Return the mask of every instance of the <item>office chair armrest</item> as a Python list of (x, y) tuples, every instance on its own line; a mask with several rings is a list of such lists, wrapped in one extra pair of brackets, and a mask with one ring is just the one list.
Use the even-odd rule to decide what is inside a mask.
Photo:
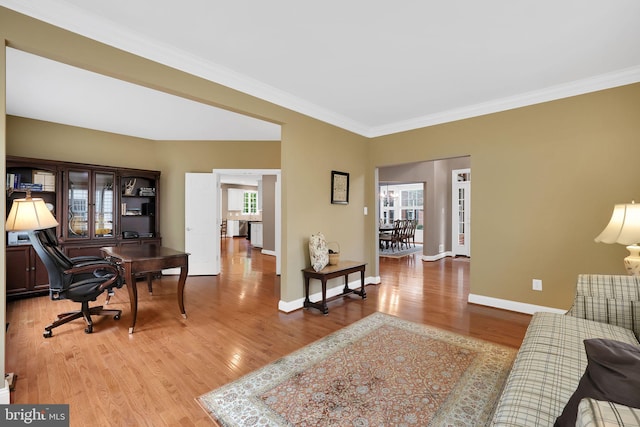
[(102, 257), (96, 256), (92, 256), (86, 255), (88, 256), (79, 256), (70, 258), (71, 262), (74, 264), (86, 262), (91, 261), (96, 262), (106, 260)]
[[(89, 260), (82, 262), (74, 263), (71, 269), (67, 270), (74, 273), (77, 272), (72, 269), (88, 267), (93, 267), (94, 270), (100, 269), (111, 268), (109, 267), (117, 268), (113, 262), (102, 258), (95, 260)], [(91, 270), (83, 270), (83, 272), (89, 271)]]
[[(105, 282), (100, 285), (100, 289), (105, 289), (113, 287), (118, 279), (120, 278), (120, 270), (116, 264), (103, 260), (106, 262), (94, 262), (83, 264), (74, 265), (72, 268), (64, 271), (65, 274), (91, 273), (97, 270), (103, 270), (112, 275)], [(107, 277), (106, 275), (101, 278)]]

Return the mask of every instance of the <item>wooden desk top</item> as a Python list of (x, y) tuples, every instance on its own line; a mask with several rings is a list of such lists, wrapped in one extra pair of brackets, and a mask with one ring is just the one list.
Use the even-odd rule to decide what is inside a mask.
[(153, 245), (126, 245), (119, 247), (103, 247), (101, 248), (105, 255), (114, 257), (126, 262), (156, 259), (164, 259), (178, 257), (188, 256), (188, 253), (175, 250), (170, 248)]

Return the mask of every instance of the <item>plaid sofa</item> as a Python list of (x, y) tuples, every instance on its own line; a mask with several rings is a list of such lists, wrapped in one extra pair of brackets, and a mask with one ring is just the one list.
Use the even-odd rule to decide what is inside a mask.
[[(533, 426), (552, 426), (575, 390), (585, 370), (587, 363), (583, 340), (589, 338), (606, 338), (639, 345), (640, 327), (640, 278), (629, 276), (599, 275), (579, 275), (576, 294), (571, 309), (565, 314), (537, 312), (533, 316), (494, 413), (492, 426), (526, 427)], [(588, 402), (586, 398), (581, 404), (576, 425), (585, 426), (640, 426), (639, 410), (618, 405), (612, 406), (605, 402)], [(606, 425), (604, 416), (614, 420)]]

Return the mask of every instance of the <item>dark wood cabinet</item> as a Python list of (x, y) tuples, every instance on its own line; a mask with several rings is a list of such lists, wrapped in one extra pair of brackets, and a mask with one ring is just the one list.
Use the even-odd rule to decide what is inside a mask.
[(38, 295), (44, 294), (48, 292), (48, 274), (45, 266), (30, 245), (22, 245), (20, 246), (8, 247), (6, 251), (6, 290), (7, 296), (23, 295), (27, 294)]
[[(25, 198), (27, 188), (31, 189), (33, 197), (42, 197), (54, 214), (59, 224), (57, 231), (58, 240), (63, 251), (70, 257), (90, 255), (101, 256), (100, 248), (107, 246), (136, 245), (161, 245), (159, 213), (159, 197), (160, 171), (155, 171), (6, 156), (7, 182), (11, 181), (15, 187), (7, 190), (7, 214), (15, 198)], [(43, 264), (29, 245), (8, 245), (6, 253), (7, 296), (25, 296), (39, 294), (48, 287), (48, 277)]]

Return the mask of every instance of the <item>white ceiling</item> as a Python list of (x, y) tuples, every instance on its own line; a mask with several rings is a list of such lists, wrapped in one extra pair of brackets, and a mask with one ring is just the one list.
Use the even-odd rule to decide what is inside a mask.
[[(301, 2), (297, 0), (250, 1), (184, 0), (179, 2), (168, 0), (0, 0), (0, 4), (113, 46), (217, 82), (369, 137), (470, 117), (640, 81), (640, 0), (539, 0), (535, 1), (491, 0), (408, 0), (395, 2), (371, 0)], [(122, 101), (128, 97), (125, 91), (119, 94)]]

